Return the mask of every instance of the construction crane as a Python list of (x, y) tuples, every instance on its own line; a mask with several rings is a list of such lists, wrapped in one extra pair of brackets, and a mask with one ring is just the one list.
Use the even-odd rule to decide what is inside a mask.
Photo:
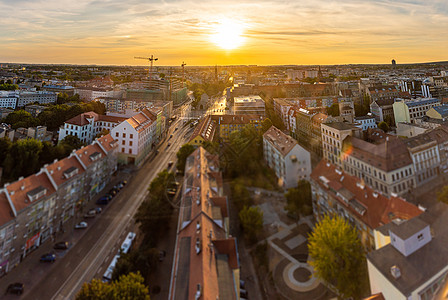
[(185, 80), (184, 77), (184, 68), (186, 65), (185, 61), (184, 63), (183, 61), (181, 65), (182, 69), (182, 84), (183, 84)]
[(152, 54), (151, 57), (133, 57), (136, 59), (141, 59), (148, 60), (150, 63), (150, 67), (148, 73), (150, 74), (148, 74), (150, 85), (151, 85), (152, 70), (153, 66), (153, 62), (158, 60), (158, 58), (154, 58), (154, 57)]

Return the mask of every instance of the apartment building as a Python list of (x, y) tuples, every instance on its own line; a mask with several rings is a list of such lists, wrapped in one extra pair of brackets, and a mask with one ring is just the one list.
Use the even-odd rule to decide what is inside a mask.
[(40, 104), (48, 104), (55, 103), (57, 100), (57, 94), (52, 92), (40, 91), (31, 92), (29, 91), (19, 91), (21, 92), (17, 92), (17, 107), (23, 107), (30, 104), (35, 104), (35, 102), (39, 103)]
[(392, 99), (386, 99), (382, 100), (376, 100), (370, 103), (370, 111), (375, 118), (376, 122), (381, 122), (391, 120), (389, 121), (394, 122), (394, 111), (393, 106), (394, 100)]
[(155, 147), (157, 126), (157, 122), (154, 118), (154, 116), (147, 108), (137, 114), (125, 120), (111, 130), (111, 136), (118, 141), (119, 149), (119, 155), (118, 159), (120, 163), (127, 164), (133, 164), (138, 165), (144, 161)]
[(185, 299), (239, 299), (240, 291), (240, 270), (237, 243), (236, 238), (230, 236), (229, 229), (229, 216), (228, 199), (223, 193), (223, 184), (222, 175), (219, 171), (219, 159), (199, 147), (186, 160), (184, 183), (182, 187), (181, 201), (175, 250), (169, 290), (168, 300)]
[(245, 115), (247, 114), (252, 115), (254, 115), (252, 114), (265, 116), (265, 102), (260, 96), (254, 95), (251, 96), (237, 97), (234, 98), (233, 105), (233, 113), (236, 115), (241, 115), (241, 114)]
[(413, 162), (416, 184), (418, 187), (436, 178), (440, 173), (440, 164), (441, 162), (437, 140), (433, 139), (430, 135), (422, 134), (417, 136), (403, 140), (406, 145)]
[(17, 96), (15, 92), (0, 91), (0, 108), (6, 108), (15, 109), (17, 105)]
[(367, 261), (370, 287), (372, 294), (381, 294), (383, 299), (406, 300), (419, 300), (442, 299), (447, 297), (448, 284), (447, 280), (448, 272), (448, 249), (446, 245), (448, 241), (448, 227), (446, 223), (448, 216), (448, 209), (445, 203), (440, 203), (429, 208), (423, 213), (416, 217), (406, 220), (396, 219), (393, 223), (386, 224), (376, 230), (376, 237), (375, 241), (379, 244), (376, 250), (367, 254)]
[(94, 139), (97, 134), (104, 130), (108, 130), (109, 132), (116, 126), (127, 119), (127, 118), (104, 115), (100, 115), (94, 112), (86, 112), (72, 118), (68, 120), (60, 127), (59, 132), (59, 142), (69, 135), (77, 136), (82, 142), (87, 143), (91, 143)]
[(17, 265), (37, 247), (50, 240), (51, 236), (57, 232), (68, 229), (65, 224), (92, 195), (100, 191), (110, 179), (111, 175), (116, 169), (116, 153), (117, 145), (109, 134), (94, 141), (94, 143), (73, 153), (68, 157), (44, 166), (39, 172), (25, 178), (21, 177), (15, 182), (4, 185), (0, 190), (0, 275), (5, 274)]
[[(402, 195), (410, 191), (417, 186), (415, 176), (414, 164), (405, 143), (399, 138), (384, 134), (384, 137), (379, 137), (375, 142), (369, 142), (353, 137), (347, 137), (343, 142), (343, 170), (349, 174), (365, 181), (372, 188), (386, 195)], [(373, 139), (378, 132), (374, 132)]]
[(399, 90), (394, 86), (388, 85), (390, 86), (378, 86), (368, 87), (366, 91), (370, 98), (371, 103), (374, 102), (380, 101), (381, 102), (386, 100), (390, 101), (391, 99), (392, 101), (396, 98), (399, 97)]
[(355, 123), (359, 124), (358, 126), (363, 130), (361, 131), (365, 131), (370, 128), (377, 128), (377, 125), (375, 121), (375, 117), (373, 116), (362, 116), (360, 117), (355, 117), (354, 120)]
[(265, 119), (265, 117), (261, 115), (211, 115), (211, 119), (216, 123), (218, 136), (221, 140), (228, 141), (230, 136), (233, 132), (237, 132), (241, 130), (247, 125), (253, 125), (259, 131), (262, 127), (262, 123)]
[(330, 123), (322, 123), (321, 126), (323, 156), (323, 158), (338, 166), (338, 167), (343, 167), (342, 152), (343, 144), (344, 139), (348, 136), (360, 136), (361, 129), (353, 125), (348, 124), (343, 122), (332, 122)]
[(111, 88), (106, 88), (86, 87), (79, 87), (75, 89), (74, 93), (78, 94), (81, 100), (90, 101), (88, 102), (93, 101), (99, 98), (110, 97), (114, 97), (115, 93), (113, 89)]
[(294, 103), (283, 98), (274, 98), (273, 101), (274, 110), (277, 115), (281, 118), (287, 130), (291, 131), (292, 129), (291, 127), (290, 129), (289, 115), (290, 109), (292, 109), (295, 105)]
[(286, 189), (292, 188), (297, 186), (299, 180), (309, 180), (309, 176), (311, 172), (311, 156), (309, 152), (302, 147), (291, 137), (285, 134), (280, 130), (274, 126), (270, 126), (272, 127), (263, 134), (263, 152), (265, 161), (270, 168), (273, 169), (279, 179), (280, 185), (281, 186)]
[(422, 212), (418, 207), (396, 196), (389, 197), (377, 192), (366, 185), (364, 181), (343, 171), (335, 165), (323, 159), (316, 167), (311, 174), (311, 183), (313, 199), (313, 212), (316, 220), (320, 220), (324, 215), (331, 214), (336, 214), (344, 218), (353, 226), (357, 229), (361, 241), (367, 251), (375, 249), (375, 230), (381, 226), (392, 222), (396, 219), (401, 220), (405, 220), (421, 214)]
[(401, 99), (396, 99), (393, 104), (394, 116), (396, 125), (400, 122), (415, 123), (416, 118), (421, 118), (426, 115), (427, 111), (434, 107), (440, 106), (442, 102), (438, 99), (432, 98), (420, 98), (416, 99), (409, 100)]
[(206, 142), (213, 142), (216, 137), (216, 132), (217, 134), (218, 128), (216, 122), (212, 117), (211, 115), (207, 115), (202, 119), (196, 127), (191, 136), (189, 142), (188, 140), (188, 144), (198, 147), (205, 143)]

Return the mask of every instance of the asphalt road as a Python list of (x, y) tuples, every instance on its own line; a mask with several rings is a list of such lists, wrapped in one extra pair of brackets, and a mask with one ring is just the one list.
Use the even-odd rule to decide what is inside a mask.
[[(168, 137), (173, 134), (172, 138), (167, 138), (165, 142), (159, 147), (159, 154), (149, 161), (133, 174), (125, 187), (104, 210), (102, 214), (93, 219), (86, 221), (90, 224), (85, 231), (74, 231), (72, 235), (80, 235), (78, 241), (65, 253), (58, 255), (57, 261), (53, 264), (36, 264), (38, 257), (34, 258), (36, 261), (31, 261), (30, 258), (17, 267), (16, 273), (23, 269), (24, 273), (33, 278), (22, 278), (27, 282), (25, 292), (22, 296), (23, 299), (73, 299), (84, 282), (88, 282), (95, 277), (100, 278), (117, 251), (127, 233), (134, 227), (133, 216), (148, 193), (147, 189), (150, 183), (161, 170), (167, 168), (169, 160), (175, 162), (177, 152), (187, 139), (192, 130), (189, 126), (182, 127), (182, 120), (177, 119), (171, 126), (167, 134)], [(9, 274), (2, 279), (2, 283), (8, 281)], [(16, 297), (12, 295), (7, 297), (12, 299)]]

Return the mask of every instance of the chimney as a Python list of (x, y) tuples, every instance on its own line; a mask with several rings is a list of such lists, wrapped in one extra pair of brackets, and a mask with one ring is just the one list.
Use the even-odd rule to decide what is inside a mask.
[(391, 275), (395, 278), (393, 279), (399, 279), (401, 277), (401, 273), (400, 268), (396, 265), (395, 265), (390, 268)]

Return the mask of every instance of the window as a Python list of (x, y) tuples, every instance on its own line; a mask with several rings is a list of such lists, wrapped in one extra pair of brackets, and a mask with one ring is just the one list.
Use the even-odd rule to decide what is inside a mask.
[(131, 140), (129, 143), (129, 146), (132, 146), (133, 144), (133, 142)]
[(132, 139), (133, 138), (133, 134), (130, 134), (130, 138)]
[(132, 154), (132, 148), (129, 149), (129, 154)]
[(123, 133), (123, 138), (126, 138), (126, 133)]
[(124, 144), (126, 143), (124, 139), (122, 142), (122, 145), (126, 145)]

